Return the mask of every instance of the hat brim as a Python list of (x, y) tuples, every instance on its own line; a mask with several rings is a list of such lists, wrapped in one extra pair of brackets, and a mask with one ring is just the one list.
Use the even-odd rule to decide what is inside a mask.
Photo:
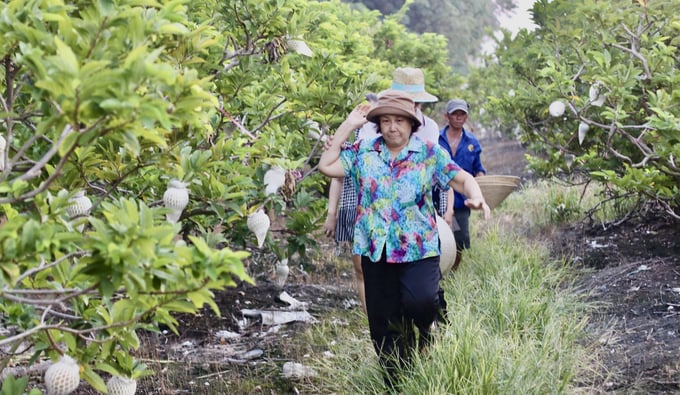
[(440, 244), (440, 270), (442, 274), (447, 273), (454, 265), (457, 252), (455, 238), (451, 229), (444, 219), (437, 214), (436, 220)]
[(458, 110), (462, 111), (466, 114), (468, 114), (468, 112), (466, 108), (464, 107), (456, 107), (447, 112), (449, 113), (447, 114), (451, 114)]
[(438, 100), (439, 99), (435, 96), (424, 91), (420, 92), (408, 92), (409, 94), (416, 103), (426, 103), (437, 102)]
[(368, 121), (378, 124), (379, 122), (379, 117), (383, 115), (398, 115), (407, 117), (411, 119), (416, 122), (417, 126), (421, 126), (421, 122), (411, 113), (402, 109), (397, 107), (381, 105), (381, 106), (375, 108), (370, 110), (366, 117)]

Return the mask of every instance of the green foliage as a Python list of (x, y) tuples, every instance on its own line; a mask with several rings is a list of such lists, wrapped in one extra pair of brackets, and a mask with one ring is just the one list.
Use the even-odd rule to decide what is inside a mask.
[[(374, 44), (380, 57), (396, 67), (403, 66), (417, 67), (423, 69), (425, 75), (427, 91), (439, 97), (443, 102), (452, 96), (453, 90), (460, 87), (462, 81), (460, 77), (451, 73), (451, 68), (445, 64), (442, 60), (446, 59), (446, 41), (443, 36), (430, 33), (418, 34), (408, 32), (403, 25), (399, 24), (396, 17), (386, 17), (381, 29), (374, 35)], [(391, 72), (383, 82), (382, 89), (390, 88)]]
[[(479, 69), (471, 80), (470, 87), (485, 93), (476, 104), (486, 110), (486, 119), (506, 134), (515, 133), (534, 153), (530, 158), (531, 165), (539, 174), (551, 176), (577, 171), (657, 202), (671, 215), (678, 217), (680, 171), (677, 162), (680, 147), (677, 132), (680, 122), (680, 109), (677, 105), (677, 69), (680, 64), (673, 48), (680, 44), (678, 37), (680, 4), (674, 1), (634, 1), (623, 4), (586, 0), (576, 1), (537, 1), (533, 8), (534, 20), (540, 27), (532, 32), (520, 32), (514, 40), (507, 36), (499, 42), (500, 48), (485, 69)], [(558, 99), (567, 105), (565, 114), (552, 117), (548, 111), (550, 104)]]
[(528, 183), (519, 190), (511, 194), (503, 203), (504, 211), (511, 216), (511, 222), (528, 234), (534, 233), (549, 232), (555, 227), (577, 221), (587, 221), (592, 225), (600, 225), (605, 226), (609, 223), (614, 222), (625, 216), (632, 210), (639, 206), (639, 202), (635, 197), (612, 185), (595, 181), (572, 184), (566, 183), (558, 179), (549, 179)]
[(468, 74), (470, 67), (479, 56), (484, 39), (500, 26), (496, 14), (511, 9), (515, 6), (509, 1), (496, 1), (492, 0), (480, 1), (423, 0), (415, 0), (408, 10), (404, 22), (410, 30), (419, 33), (430, 32), (439, 34), (447, 38), (447, 48), (449, 55), (447, 63), (457, 72), (463, 74)]
[[(0, 321), (17, 333), (0, 339), (1, 346), (30, 342), (31, 361), (67, 353), (83, 366), (83, 378), (98, 391), (105, 391), (101, 373), (139, 377), (152, 373), (131, 355), (140, 345), (139, 330), (157, 331), (160, 324), (176, 330), (175, 313), (194, 313), (206, 305), (218, 312), (213, 293), (252, 279), (242, 263), (250, 256), (241, 251), (255, 242), (246, 225), (247, 215), (262, 207), (287, 229), (267, 238), (266, 251), (283, 258), (297, 254), (303, 258), (317, 247), (316, 233), (327, 202), (323, 198), (325, 179), (314, 171), (322, 143), (308, 133), (332, 131), (369, 90), (375, 92), (388, 87), (395, 66), (425, 66), (428, 79), (442, 96), (449, 85), (444, 39), (434, 35), (415, 35), (393, 20), (382, 20), (380, 13), (354, 9), (338, 1), (222, 1), (210, 0), (159, 2), (120, 1), (112, 2), (10, 0), (0, 4), (0, 56), (3, 60), (1, 133), (7, 144), (0, 157)], [(166, 222), (163, 196), (170, 180), (186, 183), (190, 198), (177, 223)], [(264, 194), (263, 175), (273, 165), (285, 169), (287, 182), (276, 195)], [(83, 212), (75, 214), (77, 192), (85, 194), (93, 204)], [(388, 35), (399, 51), (376, 44)]]
[[(515, 7), (512, 1), (506, 0), (462, 1), (456, 0), (411, 0), (403, 2), (396, 2), (392, 0), (363, 0), (358, 3), (392, 17), (401, 22), (412, 32), (420, 34), (433, 33), (446, 39), (444, 46), (448, 56), (434, 60), (435, 62), (448, 65), (458, 74), (468, 74), (471, 65), (479, 56), (483, 41), (492, 30), (496, 30), (500, 26), (496, 14), (510, 10)], [(424, 62), (422, 63), (432, 66), (434, 63)]]
[(28, 382), (28, 376), (21, 377), (17, 379), (12, 376), (9, 376), (4, 379), (2, 383), (2, 387), (0, 389), (0, 395), (40, 395), (41, 393), (39, 390), (35, 389), (30, 390), (29, 392), (25, 392), (27, 388)]
[(546, 204), (549, 211), (549, 220), (551, 224), (563, 224), (578, 218), (581, 213), (579, 209), (578, 200), (573, 196), (569, 197), (565, 194), (561, 193), (551, 193), (548, 197)]

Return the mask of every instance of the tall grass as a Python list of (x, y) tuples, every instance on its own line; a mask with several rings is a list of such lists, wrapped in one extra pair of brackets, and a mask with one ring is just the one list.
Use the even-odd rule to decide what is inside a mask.
[(510, 195), (501, 205), (501, 214), (512, 215), (522, 224), (524, 229), (541, 230), (548, 227), (570, 223), (588, 218), (600, 222), (604, 222), (624, 216), (626, 212), (630, 211), (636, 203), (633, 199), (619, 198), (614, 198), (615, 195), (622, 195), (622, 193), (612, 189), (606, 185), (594, 182), (576, 185), (572, 185), (556, 180), (540, 180), (523, 186), (520, 190)]
[[(442, 282), (448, 304), (449, 323), (438, 327), (435, 341), (405, 369), (398, 390), (402, 394), (561, 394), (575, 392), (582, 374), (587, 374), (589, 359), (588, 351), (581, 345), (589, 307), (582, 296), (571, 284), (576, 275), (565, 261), (551, 259), (546, 244), (527, 235), (541, 234), (540, 229), (575, 219), (579, 214), (595, 205), (599, 191), (595, 187), (585, 191), (549, 183), (537, 183), (513, 194), (495, 211), (493, 220), (483, 223), (476, 214), (472, 217), (473, 249), (466, 250), (460, 270), (446, 275)], [(385, 390), (375, 354), (370, 344), (365, 317), (358, 313), (344, 326), (331, 326), (327, 322), (309, 331), (310, 340), (318, 349), (331, 352), (317, 358), (316, 367), (321, 375), (306, 388), (304, 393), (331, 394), (384, 394)], [(566, 208), (566, 217), (552, 213), (556, 207)], [(612, 214), (602, 209), (602, 219)]]

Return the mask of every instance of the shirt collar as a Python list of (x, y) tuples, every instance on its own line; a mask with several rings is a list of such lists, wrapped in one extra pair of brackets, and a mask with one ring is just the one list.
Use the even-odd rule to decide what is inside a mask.
[[(407, 146), (405, 151), (406, 153), (415, 152), (420, 152), (426, 149), (426, 145), (423, 140), (412, 134), (410, 137), (409, 142)], [(386, 146), (382, 135), (379, 135), (373, 142), (370, 149), (377, 152), (382, 156), (387, 154), (387, 160), (389, 160), (389, 151)], [(402, 158), (404, 151), (402, 150), (397, 160)]]
[[(439, 135), (445, 137), (450, 125), (447, 124), (440, 132)], [(461, 140), (466, 137), (466, 131), (464, 127), (462, 129), (462, 135)]]

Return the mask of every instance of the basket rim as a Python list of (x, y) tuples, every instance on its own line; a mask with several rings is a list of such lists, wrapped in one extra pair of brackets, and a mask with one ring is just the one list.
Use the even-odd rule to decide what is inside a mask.
[(478, 185), (495, 185), (508, 186), (517, 187), (520, 185), (518, 184), (507, 182), (491, 181), (481, 182), (477, 181)]
[(480, 181), (481, 180), (491, 181), (508, 182), (515, 184), (519, 184), (521, 180), (521, 178), (517, 176), (505, 175), (483, 175), (485, 176), (476, 177), (476, 180)]

